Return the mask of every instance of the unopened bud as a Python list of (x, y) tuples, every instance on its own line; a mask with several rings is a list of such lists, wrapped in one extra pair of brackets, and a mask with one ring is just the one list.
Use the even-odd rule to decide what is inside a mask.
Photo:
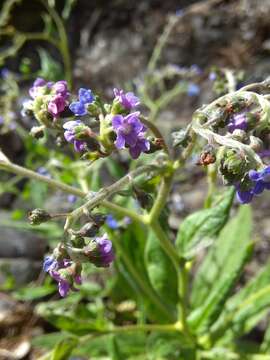
[(42, 126), (36, 126), (32, 127), (30, 131), (30, 135), (34, 137), (35, 139), (39, 139), (44, 137), (44, 127)]
[(250, 147), (256, 152), (258, 152), (262, 150), (263, 148), (263, 141), (259, 138), (254, 136), (250, 136)]
[(78, 235), (82, 237), (93, 237), (97, 234), (99, 230), (99, 226), (96, 224), (92, 222), (88, 222), (90, 223), (86, 223), (79, 231), (73, 233), (77, 235)]
[(37, 208), (32, 211), (31, 210), (28, 214), (28, 218), (30, 222), (31, 225), (38, 225), (40, 224), (48, 221), (51, 220), (52, 217), (51, 216), (49, 213), (42, 209)]

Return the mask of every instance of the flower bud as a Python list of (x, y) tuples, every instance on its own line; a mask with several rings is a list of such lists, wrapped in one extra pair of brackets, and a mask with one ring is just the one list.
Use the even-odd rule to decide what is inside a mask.
[(153, 203), (153, 199), (152, 199), (151, 195), (141, 189), (140, 189), (137, 187), (133, 186), (133, 190), (134, 196), (140, 205), (143, 209), (150, 209)]
[(258, 152), (262, 150), (263, 148), (263, 141), (259, 138), (254, 136), (250, 136), (250, 142), (249, 146), (256, 152)]
[(88, 222), (78, 231), (74, 232), (74, 234), (79, 235), (81, 237), (92, 237), (96, 236), (99, 230), (99, 226), (93, 222)]
[(44, 137), (44, 127), (42, 126), (36, 126), (32, 127), (30, 131), (30, 135), (34, 137), (35, 139), (39, 139)]
[(84, 253), (87, 257), (91, 263), (98, 267), (109, 267), (110, 264), (114, 259), (115, 258), (113, 249), (111, 241), (107, 238), (107, 234), (104, 234), (102, 237), (98, 237), (88, 245), (84, 248)]
[(40, 224), (48, 221), (51, 220), (52, 217), (51, 216), (49, 213), (42, 209), (37, 208), (32, 211), (31, 210), (28, 214), (28, 218), (30, 222), (31, 225), (38, 225)]

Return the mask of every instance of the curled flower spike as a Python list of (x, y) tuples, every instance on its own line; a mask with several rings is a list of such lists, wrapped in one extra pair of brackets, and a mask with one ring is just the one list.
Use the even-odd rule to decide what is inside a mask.
[(86, 144), (84, 141), (78, 140), (74, 137), (76, 137), (76, 133), (75, 131), (78, 126), (85, 125), (79, 120), (75, 120), (77, 121), (70, 121), (64, 124), (63, 127), (65, 129), (64, 136), (67, 142), (72, 143), (76, 152), (80, 152), (84, 150), (86, 145)]
[(94, 100), (94, 96), (91, 90), (90, 89), (80, 88), (79, 91), (78, 97), (78, 101), (72, 102), (69, 107), (72, 112), (77, 116), (82, 116), (87, 114), (87, 105), (92, 103)]
[(134, 93), (130, 92), (125, 93), (121, 88), (120, 90), (114, 87), (113, 91), (115, 96), (115, 100), (120, 102), (119, 103), (123, 106), (124, 109), (129, 110), (130, 110), (136, 107), (140, 104), (140, 102), (139, 98), (134, 95)]
[(138, 117), (140, 113), (139, 112), (135, 112), (125, 116), (119, 115), (115, 115), (112, 119), (112, 125), (117, 135), (116, 142), (115, 140), (115, 145), (118, 149), (122, 149), (128, 146), (130, 151), (131, 156), (135, 159), (139, 156), (141, 152), (147, 152), (150, 148), (150, 142), (144, 138), (146, 130), (146, 127), (141, 122)]
[(228, 129), (231, 134), (234, 130), (238, 129), (242, 130), (246, 130), (248, 125), (247, 118), (245, 113), (241, 113), (235, 115), (230, 118), (230, 121), (228, 125)]

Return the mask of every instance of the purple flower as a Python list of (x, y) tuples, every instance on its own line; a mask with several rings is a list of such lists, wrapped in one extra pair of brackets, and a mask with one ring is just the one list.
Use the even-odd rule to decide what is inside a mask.
[(67, 82), (63, 80), (59, 81), (56, 82), (56, 83), (52, 85), (52, 89), (54, 90), (56, 94), (59, 94), (66, 99), (67, 98), (69, 94), (68, 91)]
[(47, 256), (44, 261), (43, 266), (43, 270), (49, 273), (49, 274), (54, 280), (58, 282), (58, 287), (59, 293), (63, 298), (67, 295), (70, 289), (76, 290), (73, 285), (76, 284), (81, 285), (81, 276), (77, 269), (75, 264), (69, 259), (57, 260), (52, 256)]
[(136, 107), (140, 104), (140, 102), (139, 98), (134, 95), (135, 94), (131, 92), (123, 93), (125, 92), (121, 89), (114, 88), (113, 91), (115, 96), (115, 100), (120, 102), (120, 103), (126, 110), (130, 110)]
[(114, 215), (109, 214), (108, 216), (107, 214), (106, 223), (108, 226), (109, 227), (114, 230), (118, 228), (119, 226), (118, 222), (117, 221), (113, 216)]
[(72, 194), (71, 194), (67, 196), (67, 201), (72, 204), (74, 204), (77, 200), (77, 196), (76, 196)]
[(198, 96), (200, 92), (200, 88), (197, 84), (193, 83), (190, 83), (188, 86), (187, 91), (187, 95), (191, 97)]
[(149, 141), (144, 138), (144, 134), (147, 128), (141, 122), (138, 117), (140, 113), (139, 112), (135, 112), (125, 116), (119, 115), (115, 115), (112, 119), (112, 125), (117, 135), (116, 142), (115, 140), (115, 145), (118, 149), (122, 149), (128, 146), (130, 151), (130, 153), (133, 158), (137, 158), (141, 152), (148, 151), (150, 147)]
[(95, 240), (97, 245), (97, 250), (99, 254), (99, 266), (104, 267), (108, 267), (115, 257), (111, 241), (108, 239), (107, 234), (105, 234), (101, 237), (97, 237)]
[(270, 166), (267, 167), (260, 171), (252, 170), (250, 170), (248, 175), (250, 180), (252, 181), (252, 184), (250, 189), (242, 191), (239, 185), (235, 185), (237, 192), (237, 197), (238, 201), (242, 204), (246, 204), (251, 202), (254, 196), (261, 194), (265, 189), (270, 190)]
[(237, 200), (242, 204), (247, 204), (251, 202), (253, 198), (254, 195), (252, 189), (243, 191), (243, 189), (242, 191), (238, 185), (236, 187), (236, 192)]
[(150, 142), (146, 139), (145, 139), (143, 134), (139, 134), (135, 146), (129, 148), (130, 154), (133, 159), (137, 159), (140, 155), (142, 152), (146, 152), (149, 151), (150, 147)]
[(47, 272), (52, 271), (58, 268), (58, 263), (53, 256), (46, 256), (43, 263), (43, 271)]
[(54, 116), (54, 118), (57, 118), (61, 112), (65, 109), (66, 105), (65, 96), (64, 98), (61, 94), (57, 94), (52, 97), (48, 104), (48, 110), (50, 114)]
[(80, 152), (84, 150), (86, 145), (87, 144), (83, 141), (79, 140), (76, 139), (76, 127), (83, 125), (85, 125), (79, 120), (75, 120), (77, 121), (72, 121), (66, 122), (63, 126), (64, 130), (65, 128), (64, 136), (67, 142), (72, 143), (76, 152)]
[(210, 72), (209, 76), (209, 80), (211, 81), (215, 81), (217, 77), (216, 73), (214, 72)]
[(34, 82), (32, 87), (29, 90), (29, 94), (33, 99), (38, 95), (39, 89), (39, 88), (44, 86), (48, 83), (42, 78), (37, 78)]
[(87, 105), (93, 102), (94, 100), (94, 96), (91, 90), (90, 89), (80, 88), (79, 91), (78, 97), (79, 97), (78, 101), (72, 102), (69, 107), (72, 112), (77, 116), (82, 116), (87, 114)]
[(246, 130), (248, 124), (247, 122), (247, 118), (245, 114), (246, 113), (240, 113), (235, 115), (234, 115), (230, 118), (230, 122), (228, 124), (228, 129), (231, 133), (235, 130), (237, 129)]
[(270, 190), (270, 166), (267, 167), (260, 171), (252, 170), (249, 171), (249, 176), (250, 180), (252, 180), (254, 184), (253, 191), (254, 194), (257, 195), (263, 192), (265, 189)]
[(61, 297), (66, 297), (70, 289), (70, 285), (68, 281), (64, 279), (60, 279), (58, 283), (58, 290)]

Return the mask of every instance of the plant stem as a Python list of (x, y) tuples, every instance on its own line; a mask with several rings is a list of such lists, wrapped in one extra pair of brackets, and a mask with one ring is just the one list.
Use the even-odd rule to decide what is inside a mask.
[(53, 7), (49, 6), (45, 0), (41, 0), (42, 3), (47, 10), (49, 14), (50, 14), (56, 25), (60, 39), (58, 46), (62, 56), (65, 69), (65, 75), (70, 88), (72, 88), (72, 72), (71, 59), (69, 50), (68, 39), (66, 32), (65, 27), (61, 18), (58, 14), (57, 11), (55, 11)]
[(162, 139), (164, 144), (164, 150), (168, 155), (170, 154), (169, 149), (167, 145), (163, 136), (159, 130), (153, 123), (143, 116), (140, 116), (141, 121), (149, 128), (156, 137)]
[[(58, 181), (39, 174), (31, 170), (25, 168), (21, 166), (11, 163), (5, 155), (0, 151), (0, 169), (17, 175), (39, 181), (45, 183), (52, 188), (61, 190), (66, 193), (74, 195), (84, 199), (87, 195), (87, 193), (79, 189), (62, 183)], [(136, 213), (128, 209), (122, 207), (106, 200), (103, 200), (100, 205), (122, 216), (129, 216), (132, 220), (143, 223), (144, 221), (143, 216)]]
[(98, 205), (104, 200), (110, 196), (117, 192), (125, 186), (132, 182), (136, 177), (144, 173), (158, 169), (153, 165), (146, 165), (138, 168), (132, 171), (113, 184), (107, 187), (102, 189), (98, 192), (82, 206), (76, 209), (68, 216), (65, 228), (66, 230), (70, 226), (72, 222), (73, 222), (85, 213), (89, 211)]

